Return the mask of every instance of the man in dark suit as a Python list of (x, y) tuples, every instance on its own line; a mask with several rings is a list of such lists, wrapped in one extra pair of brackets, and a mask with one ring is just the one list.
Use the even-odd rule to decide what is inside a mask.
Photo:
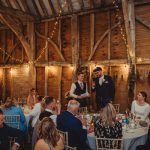
[(7, 150), (11, 149), (9, 147), (10, 143), (9, 145), (9, 137), (17, 137), (15, 143), (13, 143), (12, 148), (12, 150), (16, 150), (19, 149), (20, 145), (23, 141), (25, 137), (24, 136), (23, 132), (20, 131), (20, 130), (7, 126), (4, 122), (4, 116), (2, 110), (0, 110), (0, 150)]
[(111, 102), (112, 101), (113, 101), (115, 93), (115, 88), (114, 83), (111, 77), (107, 75), (104, 75), (101, 67), (96, 67), (93, 72), (96, 73), (97, 77), (93, 79), (92, 87), (92, 91), (95, 91), (96, 93), (96, 97), (97, 109), (99, 109), (105, 107), (107, 103)]
[(74, 100), (70, 100), (68, 104), (67, 111), (65, 111), (58, 116), (57, 119), (57, 128), (62, 131), (67, 132), (68, 132), (68, 140), (69, 146), (76, 147), (77, 147), (77, 150), (86, 150), (88, 149), (86, 144), (87, 136), (87, 130), (83, 123), (76, 117), (74, 116), (78, 113), (79, 105), (80, 105), (78, 101)]
[(73, 82), (70, 90), (70, 96), (74, 99), (75, 99), (80, 103), (80, 107), (86, 107), (87, 105), (87, 98), (91, 97), (90, 96), (88, 92), (87, 84), (84, 82), (84, 74), (82, 72), (78, 72), (77, 76), (77, 80), (74, 84)]

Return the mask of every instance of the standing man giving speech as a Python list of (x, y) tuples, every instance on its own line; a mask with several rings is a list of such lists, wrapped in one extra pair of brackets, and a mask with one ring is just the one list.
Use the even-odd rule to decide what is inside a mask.
[(93, 78), (92, 88), (93, 89), (91, 90), (96, 92), (96, 99), (97, 109), (99, 109), (105, 107), (107, 103), (111, 102), (112, 101), (113, 101), (115, 94), (115, 88), (114, 83), (111, 77), (107, 75), (104, 75), (101, 67), (97, 67), (93, 70), (94, 74), (95, 72), (97, 76), (94, 80)]
[(81, 72), (80, 71), (77, 75), (77, 80), (74, 84), (73, 82), (70, 90), (70, 96), (75, 99), (80, 103), (80, 107), (86, 107), (87, 105), (87, 98), (91, 96), (89, 95), (87, 85), (84, 81), (84, 74)]

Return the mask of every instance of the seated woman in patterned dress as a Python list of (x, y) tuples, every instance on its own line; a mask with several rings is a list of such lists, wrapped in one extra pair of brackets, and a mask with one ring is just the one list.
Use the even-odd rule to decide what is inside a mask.
[(103, 138), (105, 137), (106, 138), (121, 138), (122, 136), (122, 124), (120, 122), (116, 121), (116, 112), (114, 106), (110, 103), (109, 103), (101, 110), (100, 115), (100, 117), (97, 117), (95, 120), (94, 124), (94, 128), (95, 136)]

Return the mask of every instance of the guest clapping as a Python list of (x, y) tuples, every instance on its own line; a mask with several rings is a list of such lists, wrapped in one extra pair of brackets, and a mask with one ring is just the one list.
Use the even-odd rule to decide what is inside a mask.
[(136, 117), (137, 118), (141, 119), (142, 120), (148, 120), (148, 118), (150, 111), (150, 105), (146, 102), (147, 96), (146, 92), (142, 91), (137, 95), (137, 100), (134, 100), (132, 103), (131, 111)]

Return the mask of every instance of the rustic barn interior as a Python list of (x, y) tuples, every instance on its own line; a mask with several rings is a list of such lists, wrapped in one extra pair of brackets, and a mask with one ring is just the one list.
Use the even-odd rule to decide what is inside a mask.
[(91, 93), (91, 82), (93, 69), (97, 66), (101, 66), (104, 70), (105, 74), (111, 75), (115, 83), (116, 94), (114, 103), (118, 103), (121, 104), (121, 111), (124, 112), (139, 91), (143, 90), (148, 93), (148, 102), (150, 102), (150, 17), (150, 0), (0, 0), (0, 92), (0, 100), (4, 101), (9, 96), (17, 98), (26, 98), (31, 88), (36, 88), (39, 95), (49, 95), (61, 100), (63, 107), (67, 102), (65, 97), (65, 93), (70, 90), (71, 83), (76, 80), (76, 74), (78, 70), (82, 70), (86, 75), (86, 80), (88, 84), (89, 91), (92, 95), (90, 99), (91, 109), (95, 107), (95, 99), (94, 94)]

